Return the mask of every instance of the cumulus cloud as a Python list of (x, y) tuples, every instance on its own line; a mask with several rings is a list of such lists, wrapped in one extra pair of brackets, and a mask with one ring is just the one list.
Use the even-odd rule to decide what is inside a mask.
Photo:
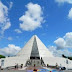
[(66, 43), (66, 47), (72, 48), (72, 32), (70, 32), (66, 33), (66, 34), (63, 38), (65, 39)]
[(10, 20), (8, 17), (8, 7), (6, 6), (0, 1), (0, 34), (3, 34), (5, 30), (8, 30), (6, 29), (10, 28), (11, 25)]
[(16, 55), (21, 49), (19, 46), (15, 46), (14, 44), (10, 44), (6, 47), (2, 48), (0, 48), (0, 53), (1, 55), (10, 56)]
[(41, 25), (43, 22), (43, 15), (42, 17), (43, 14), (41, 6), (37, 4), (30, 3), (26, 5), (27, 10), (28, 9), (25, 13), (25, 14), (20, 17), (19, 20), (21, 21), (20, 26), (21, 29), (27, 31), (32, 31), (39, 27), (41, 27)]
[(66, 35), (61, 38), (59, 38), (53, 42), (56, 44), (57, 48), (57, 49), (64, 48), (72, 48), (72, 32), (69, 32), (65, 34)]
[(72, 0), (55, 0), (56, 2), (61, 3), (67, 3), (72, 4)]
[(66, 35), (61, 38), (59, 38), (53, 42), (57, 45), (55, 46), (50, 46), (48, 47), (51, 52), (56, 56), (62, 56), (62, 54), (69, 56), (72, 56), (72, 52), (69, 50), (72, 50), (72, 32), (69, 32), (65, 34)]
[(57, 49), (64, 48), (66, 44), (65, 40), (62, 38), (59, 38), (53, 42), (57, 45)]
[(8, 37), (8, 40), (13, 40), (13, 38), (12, 37)]
[(15, 29), (14, 31), (18, 33), (22, 33), (23, 32), (19, 29)]
[(47, 48), (51, 51), (49, 52), (52, 52), (53, 55), (57, 57), (60, 56), (61, 58), (62, 54), (63, 54), (67, 56), (72, 56), (72, 52), (70, 51), (66, 48), (67, 49), (62, 49), (58, 50), (57, 51), (56, 46), (51, 46)]
[(48, 46), (49, 51), (54, 55), (54, 53), (56, 50), (56, 46)]
[(69, 11), (68, 18), (72, 20), (72, 7)]

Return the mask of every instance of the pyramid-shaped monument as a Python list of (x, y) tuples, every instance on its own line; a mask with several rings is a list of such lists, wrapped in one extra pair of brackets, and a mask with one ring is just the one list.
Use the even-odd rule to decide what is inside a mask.
[(28, 57), (28, 59), (39, 59), (43, 57), (53, 57), (52, 53), (48, 50), (48, 49), (42, 42), (42, 41), (35, 35), (33, 36), (32, 37), (23, 48), (17, 55), (17, 56), (21, 56)]
[(2, 68), (15, 67), (16, 63), (17, 64), (20, 66), (22, 63), (24, 67), (28, 67), (32, 66), (33, 68), (33, 66), (44, 67), (45, 66), (46, 67), (48, 65), (52, 66), (56, 66), (57, 63), (59, 67), (60, 66), (62, 65), (64, 67), (68, 68), (67, 65), (70, 66), (68, 67), (72, 69), (72, 61), (70, 60), (68, 60), (64, 58), (58, 57), (54, 57), (52, 54), (47, 48), (35, 34), (27, 43), (24, 47), (23, 49), (22, 47), (22, 49), (16, 56), (12, 57), (7, 57), (4, 59), (0, 59), (0, 65)]
[(16, 56), (10, 57), (6, 57), (3, 61), (4, 65), (0, 66), (4, 68), (14, 66), (17, 64), (19, 65), (23, 64), (23, 66), (34, 66), (34, 64), (37, 66), (41, 66), (41, 65), (43, 66), (48, 63), (44, 63), (48, 61), (45, 61), (48, 59), (46, 58), (53, 57), (52, 53), (51, 53), (41, 41), (35, 34), (33, 37), (32, 35), (32, 37), (21, 50)]

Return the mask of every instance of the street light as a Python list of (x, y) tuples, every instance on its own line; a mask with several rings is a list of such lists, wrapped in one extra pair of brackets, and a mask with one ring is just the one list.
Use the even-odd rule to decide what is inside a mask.
[(67, 67), (68, 70), (68, 56), (66, 61)]

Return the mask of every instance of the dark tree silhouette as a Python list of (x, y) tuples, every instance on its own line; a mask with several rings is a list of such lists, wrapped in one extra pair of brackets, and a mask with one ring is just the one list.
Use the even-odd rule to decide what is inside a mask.
[(72, 60), (72, 57), (65, 56), (63, 53), (62, 56), (63, 58), (67, 58), (71, 60)]
[(1, 55), (0, 54), (0, 58), (5, 58), (5, 56)]

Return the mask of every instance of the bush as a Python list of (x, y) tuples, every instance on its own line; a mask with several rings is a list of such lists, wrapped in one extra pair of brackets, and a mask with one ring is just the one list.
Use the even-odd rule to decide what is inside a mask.
[(5, 58), (5, 56), (1, 55), (0, 54), (0, 58)]
[(67, 58), (71, 60), (72, 60), (72, 57), (68, 57), (63, 54), (62, 55), (63, 58)]

